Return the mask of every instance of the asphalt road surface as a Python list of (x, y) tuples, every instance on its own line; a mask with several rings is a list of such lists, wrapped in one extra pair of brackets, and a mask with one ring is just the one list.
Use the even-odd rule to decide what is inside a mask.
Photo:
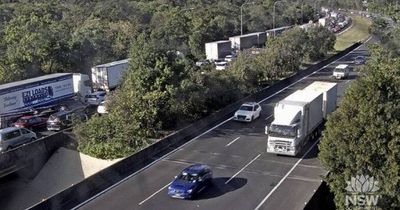
[[(273, 110), (274, 104), (296, 90), (303, 88), (315, 81), (336, 81), (330, 78), (333, 68), (339, 64), (351, 64), (357, 55), (367, 55), (367, 47), (363, 45), (357, 49), (333, 63), (295, 84), (269, 98), (262, 102), (262, 113), (260, 118), (250, 123), (242, 123), (228, 120), (206, 133), (191, 141), (169, 155), (161, 158), (151, 166), (134, 175), (79, 207), (81, 209), (161, 209), (165, 210), (172, 209), (228, 209), (232, 210), (257, 209), (281, 209), (286, 210), (303, 209), (321, 183), (321, 177), (327, 173), (321, 166), (317, 158), (317, 142), (310, 142), (298, 157), (289, 157), (266, 153), (267, 137), (264, 133), (265, 125), (271, 123), (273, 119)], [(214, 174), (213, 186), (206, 189), (194, 200), (182, 200), (170, 198), (167, 194), (167, 187), (174, 177), (184, 168), (194, 163), (202, 163), (210, 165)], [(338, 101), (342, 97), (346, 88), (358, 74), (352, 71), (349, 79), (338, 81)]]

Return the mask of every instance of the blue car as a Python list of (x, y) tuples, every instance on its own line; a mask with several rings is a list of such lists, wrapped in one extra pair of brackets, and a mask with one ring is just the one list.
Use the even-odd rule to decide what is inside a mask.
[(168, 188), (168, 193), (171, 197), (185, 199), (190, 199), (207, 187), (207, 186), (211, 184), (212, 180), (212, 172), (209, 166), (202, 164), (196, 164), (190, 166), (186, 168), (177, 176), (175, 178), (172, 182)]

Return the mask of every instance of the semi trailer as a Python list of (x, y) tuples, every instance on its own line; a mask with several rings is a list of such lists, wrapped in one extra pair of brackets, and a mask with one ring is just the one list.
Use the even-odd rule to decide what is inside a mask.
[(232, 53), (231, 45), (231, 41), (227, 40), (221, 40), (223, 41), (218, 41), (207, 43), (205, 45), (206, 59), (209, 60), (217, 60), (221, 58), (224, 58)]
[(92, 79), (93, 89), (96, 90), (102, 90), (109, 91), (114, 89), (120, 85), (121, 85), (125, 72), (128, 70), (129, 59), (126, 59), (122, 60), (116, 61), (109, 63), (103, 64), (92, 67), (91, 71), (92, 75)]
[(325, 121), (328, 115), (336, 109), (337, 93), (337, 83), (319, 82), (315, 82), (302, 90), (298, 90), (277, 103), (274, 108), (274, 119), (270, 126), (266, 126), (265, 133), (268, 135), (267, 140), (267, 152), (272, 153), (292, 156), (296, 156), (302, 149), (306, 145), (309, 140), (313, 140), (317, 138), (322, 130)]

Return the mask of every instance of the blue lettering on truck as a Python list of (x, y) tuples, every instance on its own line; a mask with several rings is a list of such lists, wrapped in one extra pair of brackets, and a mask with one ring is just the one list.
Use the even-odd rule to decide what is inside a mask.
[(54, 98), (53, 97), (53, 88), (50, 86), (46, 86), (48, 87), (42, 87), (22, 92), (22, 96), (24, 105), (27, 106), (39, 103), (48, 99)]

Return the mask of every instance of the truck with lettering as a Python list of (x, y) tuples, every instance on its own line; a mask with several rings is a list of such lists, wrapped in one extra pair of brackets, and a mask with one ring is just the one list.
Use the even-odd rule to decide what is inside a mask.
[(87, 95), (91, 93), (91, 83), (89, 75), (68, 73), (56, 73), (47, 75), (0, 85), (0, 118), (1, 128), (8, 124), (5, 121), (20, 114), (30, 112), (33, 108), (48, 106), (73, 97), (77, 95), (83, 98)]
[(268, 136), (267, 139), (267, 152), (291, 156), (295, 156), (299, 153), (309, 140), (315, 140), (319, 135), (322, 130), (324, 122), (329, 114), (336, 109), (337, 93), (337, 83), (321, 82), (315, 82), (302, 90), (298, 90), (277, 103), (274, 108), (274, 121), (268, 126), (266, 126), (265, 132)]

